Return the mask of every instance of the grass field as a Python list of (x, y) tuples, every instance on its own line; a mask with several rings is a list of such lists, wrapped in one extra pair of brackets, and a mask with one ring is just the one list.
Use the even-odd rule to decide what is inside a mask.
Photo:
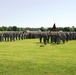
[(14, 42), (0, 42), (0, 75), (76, 75), (76, 41), (70, 41), (64, 44), (60, 44), (58, 45), (54, 44), (50, 44), (44, 45), (45, 44), (40, 44), (38, 39), (28, 39), (26, 40), (22, 40), (18, 41), (18, 40)]

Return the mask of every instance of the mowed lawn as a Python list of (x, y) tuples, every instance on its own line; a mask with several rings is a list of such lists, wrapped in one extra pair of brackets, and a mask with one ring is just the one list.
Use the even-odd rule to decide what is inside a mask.
[(54, 44), (46, 44), (48, 45), (41, 44), (39, 43), (39, 39), (27, 39), (23, 40), (19, 40), (21, 41), (18, 40), (13, 42), (0, 42), (0, 75), (76, 75), (76, 41), (70, 41), (64, 44), (62, 44), (62, 43), (58, 45)]

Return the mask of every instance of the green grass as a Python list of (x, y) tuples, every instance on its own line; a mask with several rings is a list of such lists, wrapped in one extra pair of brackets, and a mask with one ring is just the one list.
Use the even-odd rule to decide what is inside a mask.
[(76, 41), (70, 41), (64, 44), (58, 44), (60, 45), (52, 44), (46, 44), (48, 45), (41, 44), (39, 43), (39, 39), (28, 39), (26, 40), (20, 40), (20, 41), (18, 40), (14, 42), (0, 42), (0, 75), (76, 75)]

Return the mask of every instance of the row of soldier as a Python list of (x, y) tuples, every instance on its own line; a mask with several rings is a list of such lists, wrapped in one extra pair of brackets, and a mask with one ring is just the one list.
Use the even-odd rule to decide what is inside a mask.
[(0, 41), (14, 41), (19, 39), (19, 40), (23, 39), (22, 40), (26, 38), (26, 35), (24, 33), (20, 32), (6, 32), (4, 33), (0, 33)]
[(59, 44), (61, 42), (66, 43), (64, 42), (68, 42), (68, 40), (76, 40), (76, 32), (64, 32), (60, 31), (62, 32), (42, 32), (41, 31), (40, 36), (39, 40), (40, 38), (40, 43), (44, 42), (43, 43), (45, 44), (50, 43), (54, 43)]
[(19, 32), (9, 31), (11, 32), (0, 32), (0, 42), (5, 41), (12, 41), (19, 40), (28, 39), (35, 38), (39, 38), (39, 32), (34, 32), (36, 31), (32, 32), (34, 31), (30, 32), (25, 32), (27, 31), (23, 32), (25, 31)]
[(40, 43), (44, 42), (43, 43), (45, 44), (50, 43), (57, 43), (58, 44), (62, 41), (64, 43), (69, 40), (76, 40), (76, 32), (57, 32), (53, 31), (55, 32), (50, 31), (52, 32), (48, 31), (43, 32), (39, 31), (31, 31), (27, 32), (4, 32), (2, 33), (1, 31), (0, 36), (0, 41), (10, 41), (21, 40), (26, 39), (30, 38), (28, 39), (35, 38), (39, 38), (40, 39)]

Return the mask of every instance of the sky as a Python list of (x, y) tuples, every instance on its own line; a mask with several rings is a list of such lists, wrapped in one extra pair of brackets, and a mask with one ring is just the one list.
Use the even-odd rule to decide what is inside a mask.
[(76, 27), (76, 0), (0, 0), (0, 27), (3, 26), (8, 26), (6, 27), (10, 26), (25, 27), (32, 27), (36, 28), (41, 27), (52, 27), (55, 22), (57, 28), (58, 27), (72, 27), (72, 26)]

